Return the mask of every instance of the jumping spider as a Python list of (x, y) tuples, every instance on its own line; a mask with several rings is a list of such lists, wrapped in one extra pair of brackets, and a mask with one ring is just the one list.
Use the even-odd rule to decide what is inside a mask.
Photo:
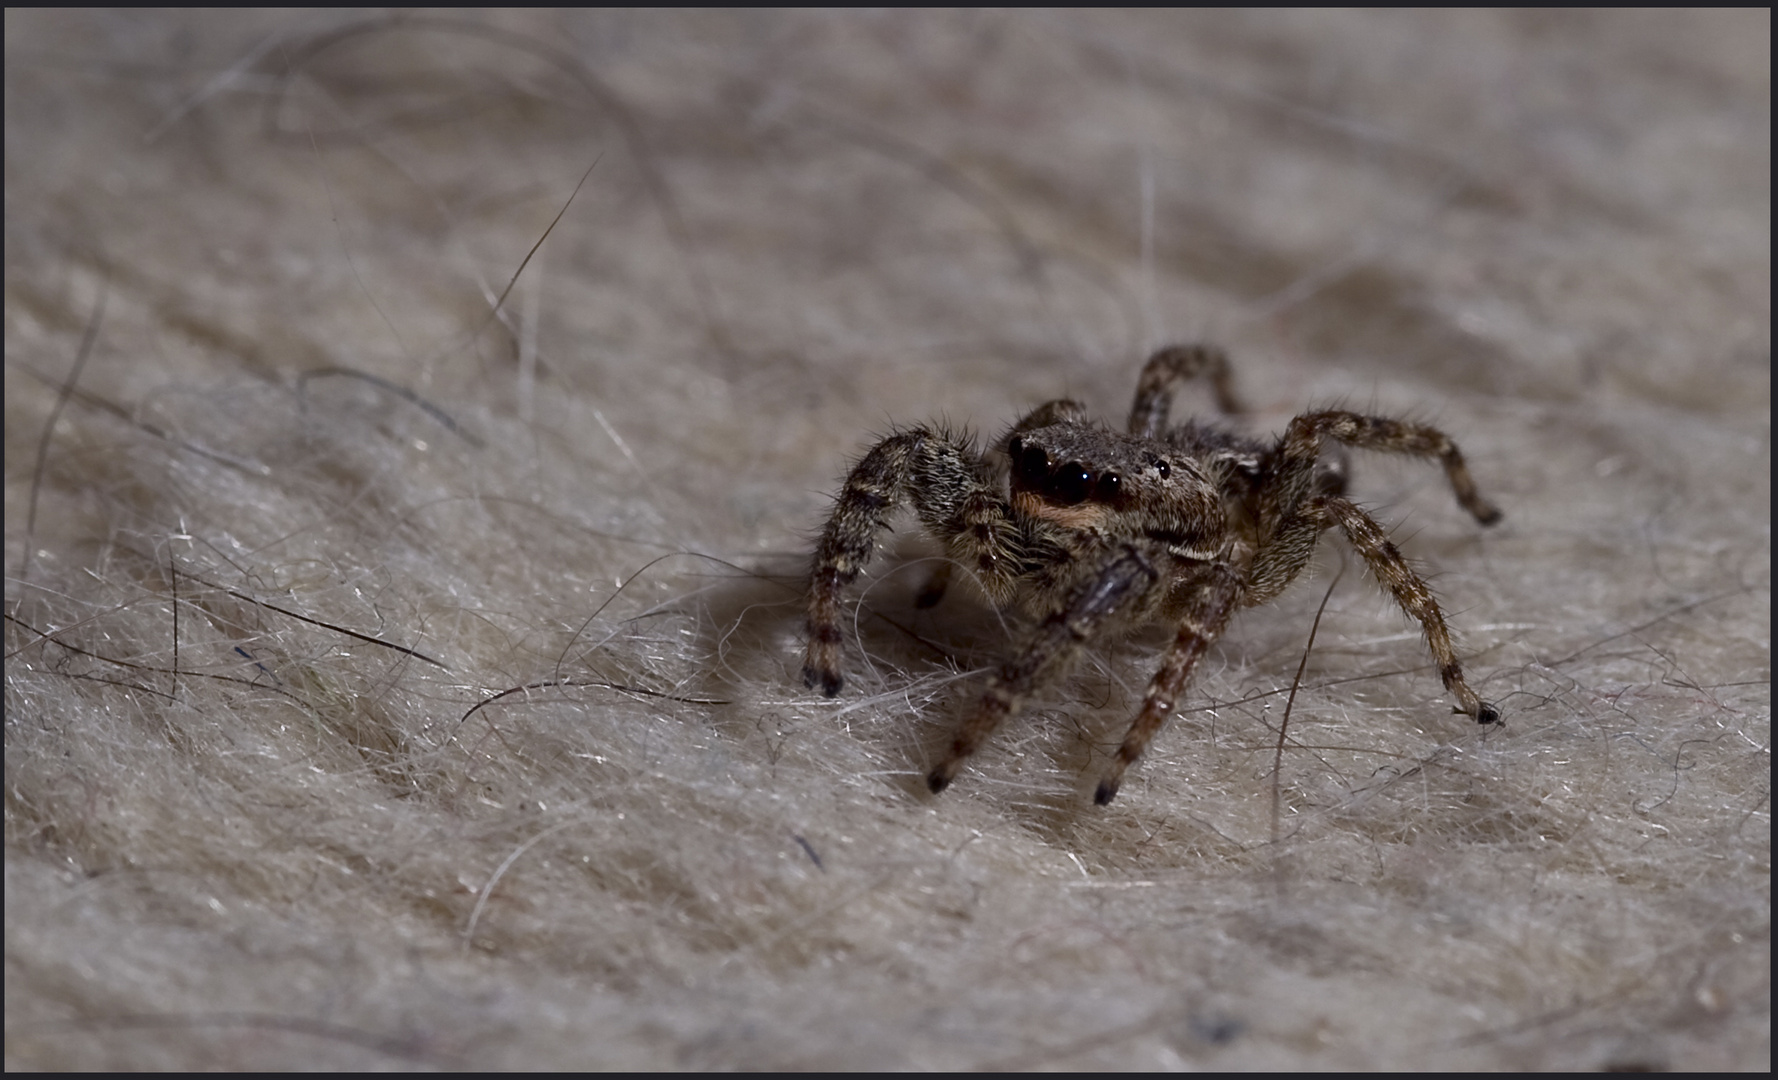
[[(1238, 609), (1272, 601), (1305, 569), (1321, 532), (1336, 525), (1406, 614), (1420, 623), (1455, 709), (1486, 725), (1500, 716), (1467, 685), (1442, 614), (1428, 586), (1405, 561), (1380, 524), (1345, 496), (1344, 454), (1322, 452), (1325, 442), (1440, 461), (1459, 503), (1484, 526), (1499, 521), (1500, 511), (1479, 495), (1455, 443), (1434, 427), (1338, 410), (1303, 413), (1272, 443), (1193, 422), (1167, 425), (1172, 391), (1187, 378), (1209, 375), (1224, 413), (1237, 412), (1225, 354), (1206, 346), (1175, 346), (1158, 351), (1143, 368), (1125, 434), (1087, 419), (1081, 403), (1053, 400), (1031, 411), (986, 451), (937, 427), (917, 426), (895, 432), (877, 444), (851, 469), (813, 557), (803, 681), (832, 697), (842, 688), (840, 593), (864, 569), (888, 517), (905, 499), (955, 563), (972, 569), (997, 606), (1017, 599), (1040, 620), (1020, 647), (991, 677), (926, 782), (934, 794), (949, 786), (964, 760), (1091, 641), (1115, 627), (1163, 620), (1179, 628), (1109, 769), (1096, 790), (1095, 803), (1108, 804), (1180, 698), (1195, 665)], [(943, 593), (944, 570), (918, 601), (928, 607)]]

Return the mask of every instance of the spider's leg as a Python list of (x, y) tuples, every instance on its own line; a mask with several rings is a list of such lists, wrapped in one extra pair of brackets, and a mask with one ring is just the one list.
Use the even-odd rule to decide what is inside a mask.
[(1210, 567), (1189, 593), (1176, 638), (1166, 652), (1161, 666), (1151, 681), (1143, 705), (1128, 730), (1111, 765), (1095, 791), (1095, 804), (1105, 806), (1117, 795), (1125, 770), (1139, 759), (1171, 713), (1200, 657), (1224, 630), (1241, 597), (1240, 585), (1232, 573), (1222, 566)]
[(841, 689), (841, 593), (867, 565), (888, 516), (905, 500), (910, 502), (924, 525), (947, 542), (953, 556), (967, 559), (981, 574), (986, 589), (998, 598), (1011, 594), (1018, 571), (1018, 529), (1010, 519), (1003, 500), (983, 478), (985, 470), (972, 444), (926, 427), (917, 427), (889, 436), (870, 450), (850, 472), (817, 546), (812, 564), (803, 680), (831, 697)]
[[(1082, 422), (1089, 416), (1085, 405), (1070, 399), (1055, 399), (1040, 405), (1023, 416), (993, 444), (993, 449), (1004, 454), (1011, 439), (1024, 432), (1063, 423)], [(947, 592), (953, 575), (954, 563), (944, 563), (936, 569), (916, 597), (916, 606), (923, 609), (936, 606)], [(984, 540), (972, 544), (970, 537), (961, 537), (950, 544), (954, 548), (964, 548), (959, 552), (954, 550), (953, 555), (967, 563), (977, 562), (974, 548), (988, 542)], [(996, 575), (986, 574), (983, 579), (998, 603), (1010, 599), (1010, 589), (999, 589), (1000, 581)], [(982, 513), (977, 510), (970, 525), (971, 536), (983, 536), (978, 526)]]
[[(1459, 503), (1481, 523), (1487, 526), (1500, 520), (1501, 511), (1481, 496), (1458, 448), (1448, 436), (1434, 427), (1340, 410), (1326, 410), (1296, 416), (1265, 464), (1277, 484), (1271, 504), (1282, 518), (1313, 495), (1317, 485), (1316, 466), (1321, 454), (1321, 441), (1326, 437), (1355, 448), (1439, 459)], [(1324, 488), (1319, 494), (1338, 494)]]
[(1017, 656), (1007, 661), (997, 672), (957, 730), (946, 757), (928, 774), (928, 787), (936, 794), (951, 784), (964, 759), (975, 753), (1002, 722), (1018, 711), (1026, 697), (1075, 656), (1112, 615), (1148, 593), (1160, 576), (1148, 558), (1131, 547), (1100, 573), (1075, 589), (1063, 606), (1048, 616)]
[(1167, 426), (1172, 395), (1178, 383), (1202, 375), (1210, 375), (1220, 410), (1231, 415), (1243, 411), (1233, 391), (1228, 359), (1221, 349), (1206, 345), (1175, 345), (1158, 350), (1146, 363), (1140, 376), (1128, 423), (1129, 434), (1153, 438), (1160, 436)]
[(1429, 586), (1410, 566), (1379, 524), (1354, 503), (1342, 497), (1327, 496), (1316, 499), (1308, 510), (1327, 524), (1338, 524), (1354, 549), (1363, 557), (1374, 578), (1387, 589), (1406, 615), (1422, 624), (1430, 651), (1438, 665), (1443, 686), (1457, 699), (1459, 711), (1486, 725), (1499, 720), (1498, 708), (1481, 700), (1466, 682), (1441, 611)]

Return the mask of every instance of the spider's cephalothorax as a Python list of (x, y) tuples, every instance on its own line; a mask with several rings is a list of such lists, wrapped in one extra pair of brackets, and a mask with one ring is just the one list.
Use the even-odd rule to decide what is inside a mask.
[[(1420, 622), (1455, 708), (1482, 723), (1496, 722), (1499, 713), (1468, 687), (1436, 600), (1375, 520), (1345, 497), (1344, 454), (1322, 449), (1325, 442), (1440, 461), (1460, 504), (1484, 525), (1498, 521), (1500, 512), (1479, 495), (1454, 442), (1433, 427), (1336, 410), (1299, 414), (1276, 441), (1251, 439), (1197, 423), (1167, 426), (1172, 391), (1181, 380), (1208, 374), (1224, 412), (1236, 412), (1226, 358), (1218, 349), (1194, 346), (1162, 349), (1144, 367), (1125, 434), (1091, 421), (1076, 401), (1054, 400), (1027, 414), (984, 454), (970, 441), (924, 425), (899, 431), (875, 445), (850, 472), (813, 557), (804, 681), (833, 697), (842, 688), (840, 594), (868, 562), (887, 517), (905, 500), (955, 562), (971, 569), (996, 603), (1021, 601), (1040, 621), (968, 710), (944, 758), (927, 776), (932, 792), (943, 791), (965, 760), (1030, 694), (1056, 676), (1087, 642), (1110, 628), (1163, 619), (1178, 630), (1094, 799), (1102, 805), (1114, 798), (1126, 768), (1140, 757), (1184, 690), (1193, 667), (1239, 608), (1273, 600), (1305, 568), (1322, 531), (1337, 526), (1407, 615)], [(944, 591), (942, 571), (917, 602), (930, 606)]]

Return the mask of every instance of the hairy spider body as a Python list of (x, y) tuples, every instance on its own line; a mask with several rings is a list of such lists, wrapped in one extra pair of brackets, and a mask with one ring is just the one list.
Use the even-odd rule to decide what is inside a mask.
[[(1115, 628), (1163, 620), (1178, 630), (1094, 799), (1106, 805), (1180, 699), (1194, 667), (1237, 610), (1275, 599), (1306, 568), (1321, 532), (1337, 527), (1406, 614), (1420, 623), (1455, 709), (1486, 725), (1499, 716), (1468, 687), (1437, 601), (1376, 521), (1345, 496), (1345, 455), (1324, 443), (1433, 459), (1441, 463), (1459, 503), (1483, 525), (1499, 520), (1499, 511), (1479, 495), (1454, 442), (1431, 426), (1333, 409), (1300, 414), (1275, 441), (1256, 440), (1194, 421), (1168, 427), (1171, 395), (1181, 381), (1210, 376), (1223, 412), (1238, 413), (1225, 354), (1207, 346), (1174, 346), (1158, 352), (1146, 362), (1124, 434), (1090, 421), (1077, 401), (1053, 400), (1028, 413), (986, 451), (937, 427), (917, 426), (895, 432), (868, 451), (849, 474), (814, 553), (803, 680), (832, 697), (842, 688), (840, 594), (867, 564), (888, 517), (906, 502), (955, 563), (971, 569), (995, 604), (1021, 603), (1039, 620), (1021, 646), (997, 669), (958, 727), (947, 754), (927, 775), (934, 794), (949, 786), (964, 760), (1091, 641)], [(916, 602), (928, 607), (941, 597), (948, 575), (942, 570)]]

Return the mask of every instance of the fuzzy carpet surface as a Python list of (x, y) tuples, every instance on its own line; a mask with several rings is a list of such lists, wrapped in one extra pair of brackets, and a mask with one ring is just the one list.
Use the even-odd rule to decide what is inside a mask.
[[(507, 12), (404, 15), (7, 11), (5, 81), (5, 1064), (10, 1068), (1769, 1069), (1770, 1059), (1770, 12)], [(1447, 429), (1506, 519), (1485, 530), (1455, 506), (1437, 468), (1356, 453), (1353, 490), (1435, 585), (1496, 728), (1454, 717), (1420, 637), (1333, 536), (1291, 593), (1239, 617), (1109, 808), (1090, 798), (1169, 636), (1163, 628), (1097, 643), (935, 798), (920, 782), (964, 705), (1029, 625), (960, 583), (935, 609), (914, 607), (936, 551), (905, 516), (847, 602), (847, 690), (827, 701), (799, 682), (807, 553), (849, 463), (895, 424), (939, 419), (990, 437), (1036, 403), (1066, 394), (1118, 418), (1150, 349), (1200, 339), (1227, 347), (1254, 434), (1331, 403)], [(1178, 414), (1212, 408), (1190, 387)]]

